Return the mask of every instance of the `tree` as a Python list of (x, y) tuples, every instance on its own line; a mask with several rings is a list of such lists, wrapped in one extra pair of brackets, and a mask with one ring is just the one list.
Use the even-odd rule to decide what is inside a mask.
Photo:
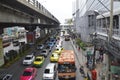
[(68, 19), (65, 19), (65, 24), (73, 24), (73, 22), (72, 18)]

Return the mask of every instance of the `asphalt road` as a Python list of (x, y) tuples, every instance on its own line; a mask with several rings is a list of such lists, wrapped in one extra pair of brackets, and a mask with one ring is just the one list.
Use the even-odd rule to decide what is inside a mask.
[[(13, 74), (13, 80), (20, 80), (20, 76), (23, 72), (23, 71), (26, 67), (30, 67), (28, 66), (26, 66), (22, 65), (22, 60), (23, 62), (24, 57), (17, 62), (12, 65), (7, 69), (4, 69), (0, 70), (2, 73), (2, 71), (5, 72), (12, 74)], [(37, 75), (35, 79), (36, 80), (42, 80), (43, 72), (47, 64), (50, 63), (49, 58), (51, 54), (52, 51), (54, 51), (54, 46), (53, 49), (49, 54), (45, 60), (44, 65), (43, 64), (42, 68), (37, 68), (38, 72), (37, 71)], [(70, 50), (74, 50), (73, 45), (72, 46), (71, 41), (63, 41), (63, 48), (66, 49)], [(79, 62), (77, 57), (76, 59), (76, 65), (77, 69), (76, 74), (77, 74), (76, 78), (77, 76), (76, 80), (83, 80), (83, 79), (80, 74), (79, 69)], [(29, 54), (33, 53), (31, 52), (29, 53), (27, 54)], [(58, 80), (57, 76), (56, 79), (57, 80)], [(39, 53), (39, 51), (36, 52)]]

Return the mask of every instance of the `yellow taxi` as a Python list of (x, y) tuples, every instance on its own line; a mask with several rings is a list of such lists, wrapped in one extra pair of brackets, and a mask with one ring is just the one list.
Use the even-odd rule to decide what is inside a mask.
[(58, 48), (56, 49), (55, 49), (54, 53), (57, 53), (59, 56), (61, 52), (62, 52), (63, 48)]
[(59, 55), (55, 53), (53, 53), (50, 57), (50, 61), (53, 62), (57, 62), (59, 58)]
[(44, 56), (37, 56), (34, 61), (33, 64), (33, 66), (38, 67), (42, 67), (43, 64), (45, 60)]

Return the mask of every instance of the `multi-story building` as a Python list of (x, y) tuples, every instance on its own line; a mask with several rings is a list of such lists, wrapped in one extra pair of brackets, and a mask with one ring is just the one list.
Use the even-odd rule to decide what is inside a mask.
[[(114, 80), (115, 76), (120, 76), (120, 52), (119, 54), (120, 46), (120, 35), (119, 37), (120, 29), (120, 1), (116, 1), (114, 0), (113, 7), (113, 15), (114, 13), (113, 20), (113, 32), (112, 41), (108, 44), (107, 40), (108, 38), (109, 29), (110, 23), (110, 0), (76, 0), (76, 5), (73, 11), (74, 25), (76, 28), (76, 33), (79, 34), (81, 39), (86, 42), (91, 42), (92, 38), (92, 35), (95, 31), (97, 34), (97, 38), (100, 38), (98, 39), (103, 41), (99, 41), (100, 43), (104, 45), (106, 49), (108, 54), (103, 54), (106, 56), (104, 60), (105, 60), (103, 68), (102, 68), (105, 73), (105, 80)], [(110, 74), (111, 74), (110, 79), (108, 74)], [(110, 70), (111, 70), (110, 73), (108, 73), (109, 71)], [(105, 45), (106, 43), (107, 41), (107, 45)]]
[[(105, 13), (103, 12), (108, 12), (110, 9), (110, 0), (76, 0), (75, 5), (73, 12), (74, 24), (76, 28), (76, 32), (79, 33), (80, 36), (82, 40), (86, 42), (90, 42), (91, 40), (90, 34), (91, 35), (94, 31), (95, 33), (96, 27), (96, 17), (98, 14), (97, 12), (97, 15), (95, 11), (97, 10), (99, 13), (100, 14)], [(120, 8), (119, 2), (116, 2), (115, 0), (114, 5), (114, 9), (118, 8), (119, 6)]]

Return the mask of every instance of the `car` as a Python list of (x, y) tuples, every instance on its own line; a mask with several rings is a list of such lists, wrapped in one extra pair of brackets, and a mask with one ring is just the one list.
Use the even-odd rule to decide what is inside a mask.
[(53, 42), (50, 42), (49, 41), (48, 46), (52, 48), (54, 45), (54, 43)]
[(47, 49), (49, 53), (50, 52), (51, 52), (52, 49), (53, 48), (47, 45), (44, 49)]
[(47, 65), (45, 69), (43, 75), (43, 80), (55, 80), (57, 71), (57, 68), (55, 63), (51, 63), (47, 64)]
[(70, 41), (70, 36), (65, 36), (65, 41)]
[(34, 80), (37, 74), (37, 69), (32, 67), (27, 67), (29, 68), (25, 68), (21, 76), (20, 75), (20, 80)]
[(40, 53), (40, 55), (43, 55), (41, 56), (47, 57), (48, 53), (49, 53), (47, 49), (43, 49)]
[(55, 48), (54, 53), (57, 53), (59, 56), (62, 51), (64, 49), (61, 47), (56, 49)]
[(36, 57), (32, 54), (28, 55), (27, 54), (23, 61), (23, 65), (31, 65), (33, 62), (35, 58)]
[(43, 65), (44, 61), (45, 61), (44, 56), (36, 56), (36, 57), (33, 63), (33, 66), (37, 67), (41, 67)]
[(37, 44), (37, 50), (40, 50), (44, 48), (44, 45), (43, 44), (39, 44), (38, 46)]
[(15, 40), (11, 43), (13, 43), (13, 46), (19, 46), (20, 44), (21, 43), (17, 40)]
[(59, 58), (59, 56), (60, 55), (56, 54), (53, 53), (50, 57), (50, 61), (53, 62), (57, 62)]
[(50, 42), (51, 42), (55, 44), (56, 43), (56, 39), (52, 38), (51, 37)]
[(12, 76), (14, 75), (8, 74), (7, 73), (5, 74), (1, 73), (0, 76), (0, 80), (12, 80)]

